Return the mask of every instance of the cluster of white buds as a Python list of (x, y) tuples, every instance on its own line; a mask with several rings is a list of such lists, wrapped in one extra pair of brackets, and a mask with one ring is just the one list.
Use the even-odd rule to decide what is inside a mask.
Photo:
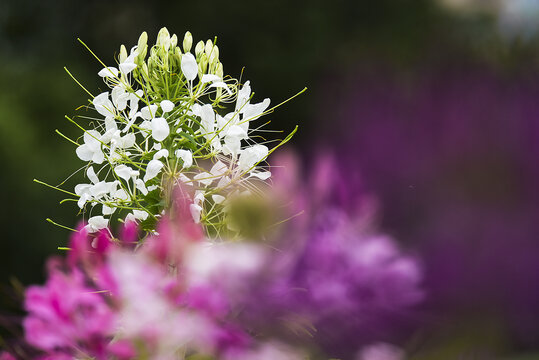
[[(272, 174), (262, 164), (273, 150), (262, 144), (255, 143), (251, 136), (256, 129), (250, 123), (271, 111), (269, 98), (254, 104), (249, 80), (242, 84), (237, 80), (224, 74), (217, 45), (211, 40), (197, 43), (192, 54), (193, 37), (188, 31), (185, 35), (180, 49), (177, 37), (163, 28), (159, 32), (155, 46), (149, 47), (147, 43), (148, 37), (144, 31), (137, 44), (128, 52), (125, 46), (121, 45), (117, 66), (107, 66), (98, 59), (104, 67), (98, 74), (111, 90), (92, 97), (90, 103), (99, 115), (90, 119), (91, 129), (78, 125), (84, 132), (76, 150), (77, 157), (89, 163), (84, 167), (89, 182), (75, 186), (74, 200), (86, 215), (88, 231), (96, 231), (108, 227), (111, 219), (138, 221), (145, 231), (154, 231), (156, 221), (169, 205), (170, 191), (177, 183), (191, 190), (191, 214), (194, 220), (203, 224), (210, 235), (221, 235), (227, 228), (226, 220), (227, 200), (236, 195), (257, 192), (256, 182), (267, 180)], [(295, 131), (279, 143), (276, 148), (288, 140)]]

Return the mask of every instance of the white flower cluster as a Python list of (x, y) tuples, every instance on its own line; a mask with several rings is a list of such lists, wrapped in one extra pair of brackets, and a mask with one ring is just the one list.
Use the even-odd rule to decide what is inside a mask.
[[(250, 123), (268, 112), (269, 98), (253, 104), (250, 82), (246, 81), (243, 85), (231, 77), (223, 77), (223, 67), (219, 60), (219, 48), (210, 40), (197, 44), (192, 55), (192, 35), (187, 31), (183, 41), (183, 52), (178, 45), (176, 35), (171, 36), (164, 27), (159, 33), (156, 44), (150, 49), (148, 58), (147, 34), (143, 33), (128, 55), (126, 49), (122, 44), (117, 67), (106, 66), (98, 73), (110, 90), (93, 97), (91, 103), (100, 117), (91, 119), (96, 126), (84, 132), (83, 143), (77, 147), (76, 154), (81, 160), (89, 162), (85, 173), (90, 182), (75, 186), (78, 207), (87, 210), (91, 207), (87, 228), (92, 232), (107, 227), (113, 214), (122, 221), (135, 220), (143, 223), (149, 220), (149, 231), (166, 206), (167, 189), (177, 183), (193, 187), (191, 213), (195, 221), (209, 224), (222, 222), (221, 212), (226, 211), (227, 198), (233, 194), (254, 190), (253, 180), (267, 180), (272, 174), (258, 165), (267, 158), (270, 151), (265, 145), (255, 144), (251, 137), (253, 130)], [(226, 112), (226, 105), (236, 102), (234, 108)]]

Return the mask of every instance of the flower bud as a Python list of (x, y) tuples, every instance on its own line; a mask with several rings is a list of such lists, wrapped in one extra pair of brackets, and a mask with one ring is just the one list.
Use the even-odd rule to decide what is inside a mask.
[(199, 74), (205, 74), (208, 67), (208, 58), (205, 53), (203, 53), (198, 61)]
[(186, 53), (190, 51), (192, 46), (193, 39), (191, 34), (188, 30), (185, 34), (183, 42), (183, 48)]
[(156, 45), (165, 49), (165, 51), (168, 51), (170, 47), (171, 42), (170, 39), (170, 35), (166, 27), (164, 27), (159, 31), (156, 43)]
[(148, 67), (148, 65), (144, 62), (142, 65), (142, 71), (141, 69), (143, 76), (148, 77), (149, 72)]
[(223, 68), (223, 64), (219, 62), (216, 67), (215, 74), (221, 78), (223, 78), (224, 73)]
[(182, 54), (180, 48), (178, 47), (176, 47), (174, 51), (175, 51), (173, 56), (174, 62), (174, 66), (178, 68), (182, 67), (181, 66), (181, 58)]
[(121, 63), (125, 61), (126, 60), (128, 56), (127, 52), (126, 47), (122, 44), (120, 48), (119, 61)]
[(138, 46), (139, 51), (145, 47), (147, 46), (147, 44), (148, 36), (146, 32), (143, 32), (140, 36), (138, 42)]
[(214, 45), (212, 50), (209, 56), (209, 60), (210, 64), (213, 64), (218, 62), (219, 56), (219, 49), (217, 45)]
[(205, 46), (203, 41), (199, 41), (196, 46), (195, 49), (195, 55), (197, 59), (198, 59), (200, 55), (204, 52), (204, 48)]
[(208, 39), (205, 45), (205, 53), (209, 59), (212, 52), (214, 46), (213, 45), (212, 41), (209, 39)]
[(144, 62), (147, 52), (147, 48), (148, 48), (146, 44), (144, 44), (143, 47), (139, 47), (137, 48), (138, 54), (135, 58), (135, 63), (139, 66), (141, 66)]
[(174, 33), (170, 39), (170, 45), (171, 49), (174, 49), (177, 45), (178, 41), (176, 33), (175, 35)]

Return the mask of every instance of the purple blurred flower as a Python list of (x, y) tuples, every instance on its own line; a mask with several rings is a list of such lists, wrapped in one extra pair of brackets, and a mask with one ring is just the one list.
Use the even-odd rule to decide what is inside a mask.
[[(510, 75), (483, 67), (454, 65), (439, 71), (422, 70), (415, 78), (374, 74), (360, 74), (361, 79), (344, 86), (339, 78), (334, 86), (328, 85), (333, 91), (335, 106), (342, 110), (335, 120), (340, 125), (317, 130), (327, 138), (333, 136), (336, 141), (333, 147), (346, 169), (362, 171), (365, 187), (379, 194), (384, 210), (384, 226), (399, 232), (399, 238), (421, 252), (425, 268), (425, 287), (429, 293), (428, 307), (437, 318), (448, 319), (446, 323), (474, 321), (473, 328), (477, 327), (478, 315), (489, 330), (500, 329), (509, 346), (538, 348), (539, 340), (539, 323), (535, 320), (538, 316), (539, 290), (529, 284), (537, 283), (539, 276), (539, 226), (539, 160), (539, 109), (536, 104), (539, 93), (537, 76), (526, 73)], [(319, 111), (324, 121), (333, 108)], [(493, 346), (498, 348), (499, 338), (494, 335)], [(432, 327), (439, 328), (438, 320)]]
[[(272, 244), (276, 249), (267, 260), (267, 264), (248, 294), (240, 318), (261, 332), (278, 333), (288, 341), (305, 342), (322, 348), (332, 356), (351, 357), (362, 344), (382, 340), (390, 334), (390, 322), (403, 316), (411, 306), (416, 304), (424, 297), (420, 285), (422, 273), (416, 258), (404, 254), (390, 237), (379, 233), (375, 226), (376, 202), (372, 197), (361, 192), (359, 176), (345, 178), (341, 170), (330, 156), (321, 157), (314, 170), (307, 176), (301, 177), (294, 155), (284, 153), (276, 162), (275, 187), (284, 193), (283, 197), (293, 200), (292, 213), (304, 208), (305, 214), (298, 216), (285, 225), (280, 238)], [(311, 333), (313, 341), (303, 336), (297, 336), (302, 333)], [(280, 173), (281, 165), (288, 170)]]

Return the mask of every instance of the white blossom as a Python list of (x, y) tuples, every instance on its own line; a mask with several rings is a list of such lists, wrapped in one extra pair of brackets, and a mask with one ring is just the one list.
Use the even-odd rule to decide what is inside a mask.
[(84, 161), (92, 161), (100, 165), (104, 160), (104, 155), (101, 149), (101, 142), (99, 139), (101, 136), (101, 134), (95, 130), (89, 130), (83, 135), (84, 144), (80, 146), (76, 149), (77, 156)]
[(238, 170), (246, 171), (250, 169), (258, 163), (266, 158), (268, 154), (268, 148), (264, 145), (257, 144), (242, 150), (239, 158), (238, 165)]
[(165, 165), (158, 160), (152, 160), (148, 163), (147, 167), (146, 172), (143, 179), (145, 183), (150, 180), (156, 177), (164, 166)]
[(192, 81), (198, 76), (198, 66), (195, 57), (190, 53), (186, 53), (182, 55), (181, 62), (181, 68), (182, 72), (187, 80)]
[(107, 227), (108, 225), (108, 219), (106, 219), (102, 216), (94, 216), (89, 219), (88, 218), (88, 223), (85, 227), (86, 230), (90, 233), (96, 232)]
[(152, 136), (155, 140), (160, 142), (167, 138), (170, 132), (170, 128), (165, 118), (159, 117), (160, 118), (156, 118), (152, 119), (151, 124)]
[(193, 164), (192, 152), (188, 150), (179, 149), (175, 151), (175, 155), (176, 157), (181, 159), (183, 162), (182, 168), (185, 169), (190, 168)]
[(174, 108), (174, 104), (172, 101), (168, 100), (163, 100), (162, 102), (161, 100), (160, 106), (164, 113), (167, 113), (173, 110)]

